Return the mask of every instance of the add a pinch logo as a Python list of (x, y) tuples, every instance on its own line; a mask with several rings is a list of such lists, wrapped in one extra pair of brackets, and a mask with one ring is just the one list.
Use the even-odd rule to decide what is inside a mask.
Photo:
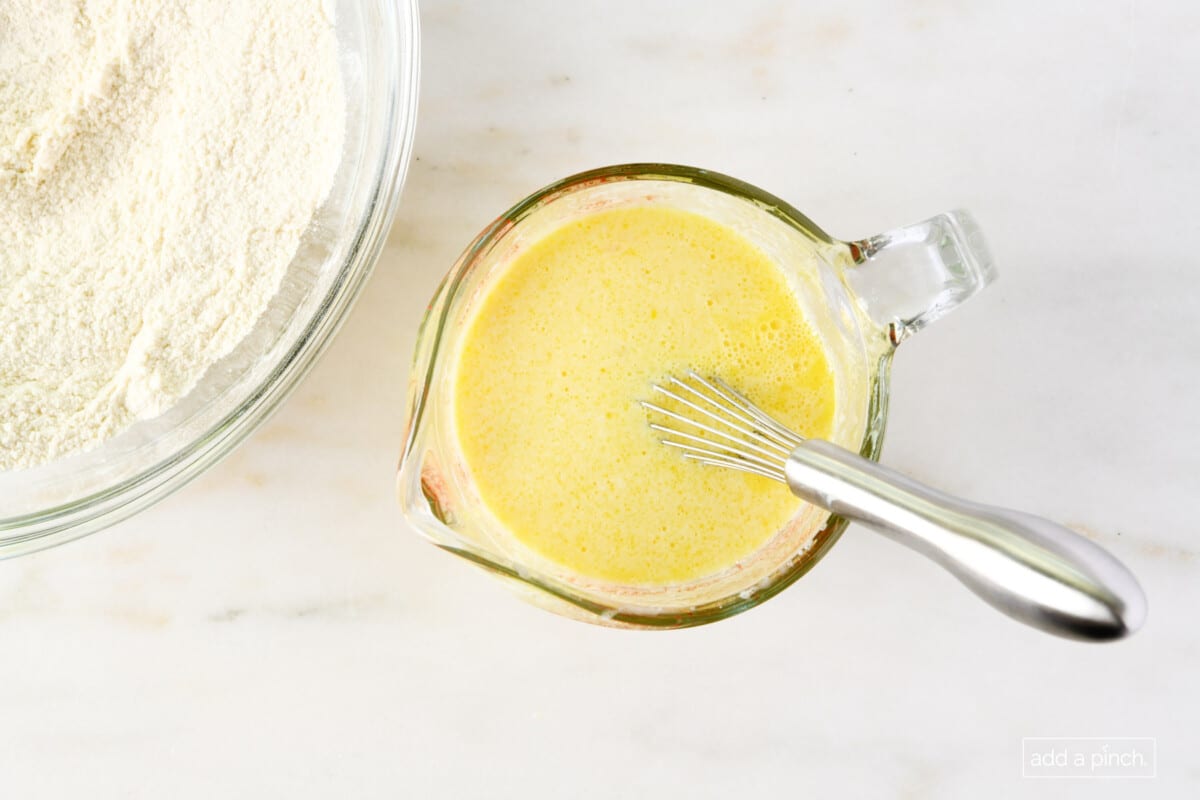
[(1152, 737), (1027, 737), (1022, 739), (1022, 776), (1029, 778), (1152, 778), (1156, 776), (1156, 739)]

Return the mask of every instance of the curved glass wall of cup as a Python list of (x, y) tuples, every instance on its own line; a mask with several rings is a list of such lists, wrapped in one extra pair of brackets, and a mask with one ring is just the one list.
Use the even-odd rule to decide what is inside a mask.
[(516, 253), (572, 219), (605, 209), (660, 203), (706, 215), (744, 234), (782, 267), (807, 317), (823, 338), (836, 377), (837, 395), (833, 441), (873, 458), (880, 452), (886, 408), (887, 371), (892, 349), (885, 331), (867, 319), (847, 288), (844, 272), (852, 263), (848, 246), (832, 239), (784, 202), (734, 179), (700, 170), (666, 165), (627, 165), (588, 172), (559, 182), (526, 199), (490, 225), (466, 251), (441, 285), (420, 330), (411, 389), (407, 439), (397, 486), (407, 517), (435, 544), (516, 582), (527, 598), (556, 611), (595, 622), (656, 627), (678, 627), (714, 621), (762, 602), (804, 573), (830, 547), (846, 524), (809, 505), (758, 552), (726, 571), (680, 586), (625, 586), (590, 580), (568, 573), (518, 543), (491, 514), (476, 491), (455, 437), (452, 398), (458, 349), (476, 304)]

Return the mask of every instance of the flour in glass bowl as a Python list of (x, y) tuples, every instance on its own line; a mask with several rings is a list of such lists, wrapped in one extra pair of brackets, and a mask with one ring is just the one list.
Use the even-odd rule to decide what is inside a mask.
[(138, 420), (157, 416), (185, 395), (209, 368), (247, 335), (275, 293), (330, 185), (340, 162), (345, 109), (331, 12), (321, 0), (0, 0), (0, 470), (30, 467), (96, 446)]

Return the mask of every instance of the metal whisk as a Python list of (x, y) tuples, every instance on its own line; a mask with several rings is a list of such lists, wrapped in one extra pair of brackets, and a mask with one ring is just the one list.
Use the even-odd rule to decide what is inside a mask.
[(666, 435), (661, 443), (681, 450), (683, 457), (705, 464), (753, 473), (786, 484), (797, 497), (867, 526), (934, 559), (989, 604), (1017, 620), (1060, 636), (1096, 641), (1118, 639), (1139, 629), (1146, 615), (1146, 598), (1134, 575), (1109, 552), (1062, 525), (1022, 512), (974, 503), (942, 493), (828, 441), (805, 438), (787, 428), (719, 378), (707, 379), (692, 371), (684, 379), (672, 377), (652, 390), (677, 404), (677, 411), (649, 401), (640, 402), (651, 415), (650, 427)]

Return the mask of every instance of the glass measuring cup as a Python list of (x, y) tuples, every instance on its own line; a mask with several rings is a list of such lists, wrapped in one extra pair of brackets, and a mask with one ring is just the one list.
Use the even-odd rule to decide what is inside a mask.
[(436, 292), (418, 336), (408, 413), (408, 426), (398, 481), (400, 499), (407, 517), (432, 542), (505, 578), (534, 602), (587, 621), (643, 627), (681, 627), (719, 620), (768, 599), (808, 571), (840, 536), (846, 521), (808, 504), (759, 550), (721, 572), (683, 584), (663, 586), (621, 585), (576, 575), (521, 545), (488, 510), (473, 482), (455, 434), (453, 394), (458, 354), (470, 321), (492, 282), (520, 252), (566, 223), (601, 210), (657, 204), (699, 213), (741, 233), (780, 266), (808, 320), (822, 339), (835, 380), (835, 416), (830, 441), (874, 459), (879, 456), (886, 417), (888, 376), (892, 353), (901, 342), (976, 293), (995, 276), (975, 222), (963, 212), (953, 212), (857, 242), (836, 241), (781, 199), (733, 178), (693, 168), (658, 164), (633, 164), (599, 169), (567, 178), (530, 195), (488, 226), (465, 251)]

